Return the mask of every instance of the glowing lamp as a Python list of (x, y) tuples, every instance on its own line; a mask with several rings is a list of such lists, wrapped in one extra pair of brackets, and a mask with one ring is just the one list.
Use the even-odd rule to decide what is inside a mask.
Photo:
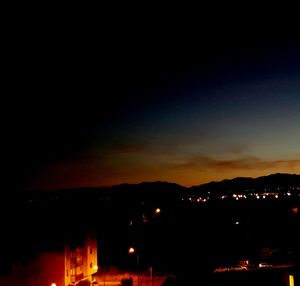
[(131, 254), (135, 253), (135, 249), (132, 247), (130, 247), (128, 251), (129, 253), (130, 254)]

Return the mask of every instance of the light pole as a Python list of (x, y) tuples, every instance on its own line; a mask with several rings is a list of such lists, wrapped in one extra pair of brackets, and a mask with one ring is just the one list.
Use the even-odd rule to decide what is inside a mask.
[(150, 270), (151, 282), (151, 286), (153, 286), (153, 268), (151, 265)]
[(141, 285), (140, 284), (140, 275), (139, 266), (139, 262), (140, 258), (139, 257), (139, 253), (137, 253), (136, 252), (135, 248), (131, 247), (130, 247), (128, 251), (129, 254), (133, 254), (136, 253), (137, 264), (137, 286)]

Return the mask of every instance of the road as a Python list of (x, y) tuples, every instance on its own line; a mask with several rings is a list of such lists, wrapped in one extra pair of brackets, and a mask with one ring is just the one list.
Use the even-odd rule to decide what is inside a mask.
[(99, 284), (97, 285), (101, 286), (116, 285), (121, 285), (121, 280), (123, 279), (127, 279), (131, 277), (132, 277), (133, 281), (133, 285), (131, 286), (161, 286), (166, 277), (164, 276), (155, 276), (154, 274), (153, 281), (152, 280), (150, 275), (145, 275), (141, 274), (139, 278), (140, 279), (140, 283), (138, 285), (138, 276), (135, 272), (134, 274), (128, 273), (106, 273), (104, 274), (100, 273), (94, 277)]

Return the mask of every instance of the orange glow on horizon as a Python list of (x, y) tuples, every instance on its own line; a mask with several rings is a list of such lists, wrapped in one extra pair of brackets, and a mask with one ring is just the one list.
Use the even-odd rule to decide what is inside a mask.
[[(176, 183), (185, 187), (195, 186), (215, 181), (217, 182), (226, 179), (232, 179), (238, 177), (250, 177), (255, 178), (277, 173), (299, 173), (300, 160), (295, 160), (289, 164), (278, 161), (270, 162), (262, 160), (241, 159), (239, 160), (219, 160), (215, 159), (195, 161), (193, 164), (184, 164), (168, 163), (167, 157), (165, 162), (157, 161), (157, 158), (152, 159), (151, 154), (146, 154), (145, 158), (137, 156), (132, 158), (126, 154), (126, 157), (117, 162), (112, 161), (92, 163), (89, 158), (83, 161), (82, 169), (78, 167), (78, 161), (74, 160), (68, 160), (59, 163), (55, 163), (40, 171), (38, 175), (30, 182), (28, 182), (28, 189), (37, 190), (47, 190), (64, 189), (82, 187), (109, 187), (125, 183), (130, 184), (138, 184), (144, 182), (154, 182), (158, 181)], [(148, 162), (143, 164), (139, 162)]]

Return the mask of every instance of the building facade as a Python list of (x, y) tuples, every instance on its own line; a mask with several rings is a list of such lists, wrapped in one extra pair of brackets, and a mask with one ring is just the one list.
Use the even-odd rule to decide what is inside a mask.
[(12, 269), (12, 273), (9, 280), (8, 286), (39, 286), (43, 285), (48, 286), (74, 286), (89, 285), (88, 281), (93, 281), (93, 275), (98, 271), (97, 258), (97, 242), (96, 237), (92, 234), (88, 234), (81, 237), (70, 237), (60, 249), (42, 251), (36, 254), (25, 261), (20, 262), (20, 261), (14, 263)]
[(65, 262), (64, 268), (65, 270), (65, 286), (73, 285), (77, 285), (81, 281), (87, 279), (92, 280), (92, 276), (96, 273), (98, 269), (97, 260), (97, 241), (95, 237), (91, 234), (85, 237), (81, 242), (74, 244), (70, 243), (66, 243), (65, 248), (64, 262)]

